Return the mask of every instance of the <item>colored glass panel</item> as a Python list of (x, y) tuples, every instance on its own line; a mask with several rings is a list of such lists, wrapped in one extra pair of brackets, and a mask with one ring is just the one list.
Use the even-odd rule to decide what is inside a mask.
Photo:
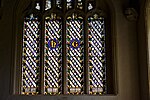
[(90, 0), (92, 1), (88, 1), (87, 5), (88, 4), (87, 8), (88, 7), (87, 9), (88, 11), (94, 9), (95, 5), (94, 6), (95, 2), (94, 0)]
[(62, 22), (60, 17), (56, 16), (56, 14), (51, 14), (51, 17), (46, 17), (45, 20), (45, 41), (44, 58), (44, 88), (45, 94), (51, 94), (49, 95), (57, 94), (61, 94), (62, 88), (62, 56)]
[(32, 13), (30, 16), (31, 17), (27, 17), (24, 19), (23, 36), (23, 46), (22, 63), (22, 82), (21, 93), (24, 94), (38, 94), (39, 90), (38, 87), (39, 89), (39, 70), (40, 64), (39, 66), (40, 58), (40, 44), (39, 46), (40, 38), (39, 40), (40, 36), (40, 27), (39, 29), (40, 22), (38, 21), (38, 17), (34, 17)]
[(58, 8), (62, 8), (62, 1), (60, 0), (56, 0), (56, 5)]
[(83, 44), (84, 46), (83, 31), (84, 33), (83, 26), (83, 18), (79, 16), (76, 15), (78, 14), (73, 14), (73, 16), (72, 17), (68, 17), (66, 23), (66, 36), (67, 42), (66, 40), (67, 44), (66, 42), (67, 48), (66, 52), (67, 54), (67, 94), (83, 94), (83, 89), (84, 81), (83, 83), (84, 79), (83, 74), (84, 69), (83, 67), (84, 48)]
[(36, 3), (35, 9), (36, 8), (38, 10), (40, 10), (40, 3)]
[(88, 24), (89, 40), (88, 46), (89, 58), (89, 93), (92, 94), (101, 94), (105, 93), (106, 89), (106, 58), (105, 41), (105, 26), (104, 19), (103, 17), (99, 17), (96, 13), (93, 17), (89, 17), (88, 20)]
[(52, 3), (51, 0), (46, 0), (45, 9), (46, 10), (51, 9), (52, 5), (50, 4)]
[(67, 0), (67, 10), (73, 8), (73, 0)]
[(82, 9), (83, 9), (83, 4), (82, 0), (78, 0), (77, 7), (77, 8)]

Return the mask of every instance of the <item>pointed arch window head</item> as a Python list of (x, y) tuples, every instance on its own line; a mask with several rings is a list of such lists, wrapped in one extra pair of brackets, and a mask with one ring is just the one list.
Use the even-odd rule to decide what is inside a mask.
[[(28, 11), (31, 13), (24, 17), (23, 30), (22, 56), (20, 57), (22, 62), (21, 69), (21, 81), (20, 94), (29, 95), (41, 94), (48, 95), (58, 95), (62, 94), (75, 95), (87, 94), (94, 95), (101, 95), (109, 93), (108, 84), (112, 84), (107, 82), (107, 69), (109, 64), (107, 65), (108, 60), (107, 59), (107, 45), (109, 45), (107, 42), (108, 38), (107, 37), (106, 17), (102, 15), (102, 11), (95, 7), (95, 0), (87, 0), (83, 2), (83, 0), (67, 0), (62, 2), (62, 0), (46, 0), (43, 2), (35, 2), (35, 6), (33, 11)], [(35, 11), (38, 10), (38, 12)]]

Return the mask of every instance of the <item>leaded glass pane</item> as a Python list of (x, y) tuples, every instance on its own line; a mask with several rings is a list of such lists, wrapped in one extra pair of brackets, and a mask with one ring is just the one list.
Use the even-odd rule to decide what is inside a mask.
[(67, 44), (67, 51), (66, 49), (67, 53), (67, 94), (82, 94), (83, 92), (84, 77), (83, 76), (83, 66), (84, 62), (83, 64), (84, 51), (83, 48), (84, 50), (84, 45), (83, 34), (84, 30), (83, 29), (83, 18), (79, 16), (76, 15), (78, 14), (73, 14), (73, 16), (72, 17), (68, 17), (66, 23), (66, 35), (67, 41), (66, 46)]
[(52, 5), (50, 4), (52, 3), (51, 0), (46, 0), (45, 9), (46, 10), (51, 9)]
[(93, 8), (93, 7), (92, 3), (88, 3), (88, 10), (92, 10)]
[(40, 3), (36, 3), (35, 9), (40, 10)]
[(58, 8), (62, 8), (62, 0), (56, 0), (56, 5)]
[(73, 6), (73, 0), (67, 0), (67, 9), (71, 9)]
[(45, 20), (45, 41), (44, 58), (44, 88), (45, 94), (60, 94), (62, 90), (62, 72), (62, 21), (60, 17), (56, 16), (56, 14), (51, 14), (51, 17), (46, 17)]
[(88, 24), (89, 40), (88, 46), (89, 58), (89, 93), (92, 94), (101, 94), (105, 93), (106, 89), (106, 58), (105, 41), (105, 26), (104, 19), (103, 17), (99, 17), (96, 13), (93, 17), (89, 17), (88, 20)]
[(87, 9), (88, 11), (94, 9), (95, 0), (90, 0), (92, 1), (88, 1), (88, 8)]
[(38, 94), (39, 90), (39, 71), (40, 73), (39, 69), (40, 65), (39, 66), (40, 60), (40, 44), (39, 46), (40, 38), (39, 40), (40, 36), (40, 26), (39, 28), (40, 22), (38, 21), (38, 17), (33, 16), (33, 14), (31, 14), (30, 17), (26, 17), (24, 20), (23, 35), (23, 45), (22, 62), (22, 79), (21, 94), (27, 94), (25, 95), (32, 94)]
[(77, 6), (78, 7), (76, 8), (83, 9), (83, 1), (82, 0), (78, 0)]

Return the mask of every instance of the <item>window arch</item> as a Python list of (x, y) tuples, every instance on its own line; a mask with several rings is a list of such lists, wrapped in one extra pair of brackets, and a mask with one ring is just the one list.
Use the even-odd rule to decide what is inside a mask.
[(22, 61), (21, 72), (21, 84), (19, 88), (21, 88), (20, 93), (23, 94), (48, 94), (52, 95), (59, 94), (109, 94), (109, 87), (107, 81), (108, 80), (107, 75), (108, 62), (111, 62), (109, 55), (107, 54), (108, 48), (111, 44), (107, 43), (108, 38), (107, 33), (106, 23), (107, 17), (103, 10), (96, 8), (95, 0), (87, 0), (84, 4), (82, 0), (71, 1), (73, 0), (64, 1), (58, 0), (52, 2), (51, 0), (38, 1), (32, 2), (32, 10), (27, 10), (24, 18), (23, 35), (22, 53), (22, 57), (20, 57)]

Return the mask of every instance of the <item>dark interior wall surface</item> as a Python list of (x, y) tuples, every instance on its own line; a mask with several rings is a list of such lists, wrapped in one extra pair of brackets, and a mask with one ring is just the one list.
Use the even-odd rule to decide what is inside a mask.
[[(28, 96), (14, 95), (11, 90), (13, 89), (12, 83), (11, 79), (13, 78), (11, 73), (13, 72), (12, 70), (14, 66), (15, 68), (13, 61), (17, 60), (19, 59), (13, 59), (16, 57), (13, 57), (15, 52), (13, 51), (15, 46), (14, 43), (13, 45), (14, 41), (13, 35), (16, 34), (22, 34), (20, 33), (15, 33), (14, 23), (14, 19), (19, 20), (14, 18), (14, 7), (15, 9), (17, 3), (20, 4), (18, 9), (22, 9), (27, 1), (28, 0), (3, 0), (2, 9), (2, 17), (0, 21), (0, 100), (49, 100), (47, 99), (56, 100), (78, 100), (76, 99), (83, 100), (140, 100), (140, 86), (139, 81), (140, 83), (139, 72), (138, 53), (137, 26), (137, 22), (135, 21), (131, 21), (127, 20), (124, 14), (124, 8), (127, 7), (129, 2), (126, 0), (106, 0), (109, 2), (107, 3), (112, 2), (107, 5), (111, 5), (110, 8), (113, 7), (111, 12), (113, 15), (112, 21), (114, 38), (115, 44), (115, 60), (116, 62), (115, 67), (117, 71), (116, 72), (116, 76), (117, 92), (119, 92), (115, 95), (93, 96), (44, 96), (40, 95), (34, 96)], [(20, 3), (20, 2), (24, 2), (25, 3)], [(144, 99), (147, 100), (149, 99)]]
[(1, 9), (0, 11), (1, 15), (0, 24), (0, 44), (1, 48), (0, 49), (0, 100), (5, 100), (10, 96), (9, 92), (10, 84), (10, 74), (11, 70), (10, 70), (12, 66), (11, 63), (12, 58), (11, 60), (12, 51), (11, 53), (12, 43), (12, 25), (13, 19), (12, 21), (13, 13), (13, 6), (15, 2), (8, 0), (3, 1), (5, 0), (3, 0), (2, 3), (2, 5), (0, 9)]
[(149, 33), (150, 29), (150, 0), (140, 0), (140, 6), (138, 26), (138, 44), (139, 58), (140, 74), (140, 88), (141, 100), (146, 100), (150, 99), (150, 71), (149, 65), (150, 57), (150, 37)]

